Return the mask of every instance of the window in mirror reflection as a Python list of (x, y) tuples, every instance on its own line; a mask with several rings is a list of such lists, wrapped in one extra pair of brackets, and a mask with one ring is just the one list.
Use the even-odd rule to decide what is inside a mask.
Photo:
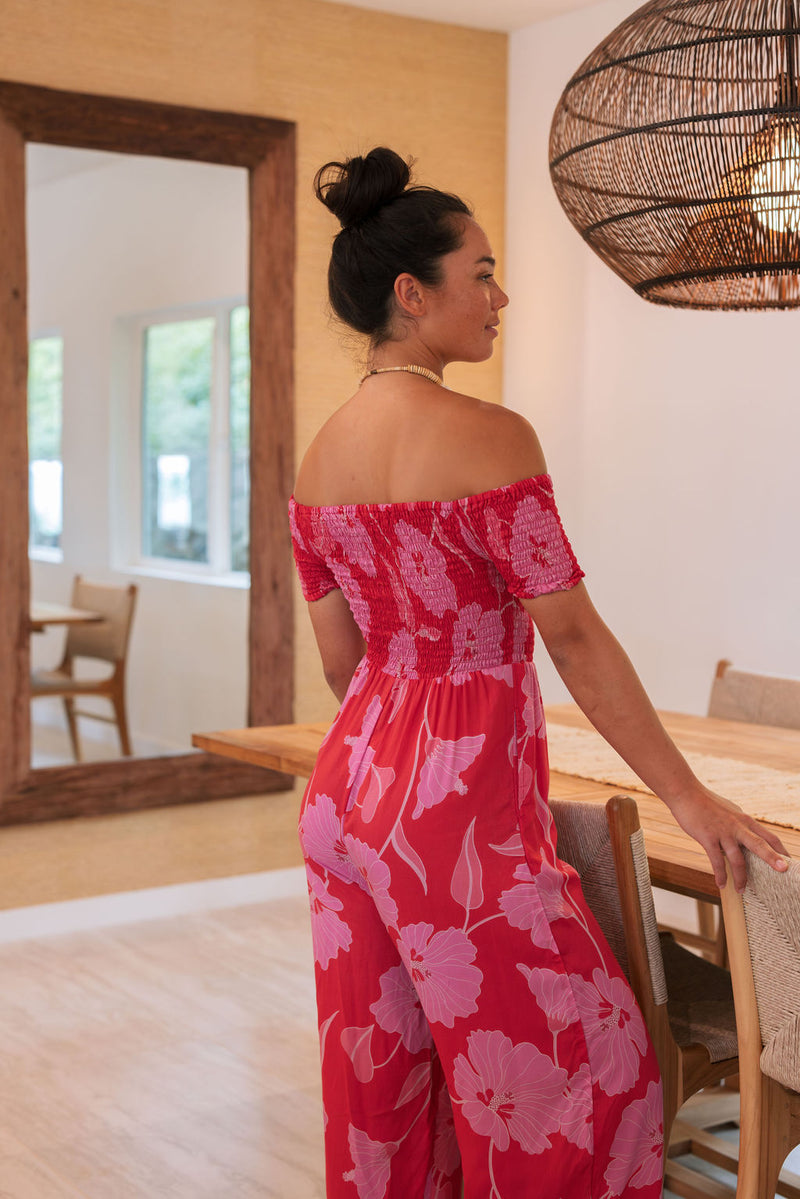
[(36, 556), (60, 559), (63, 518), (62, 414), (63, 410), (63, 340), (59, 335), (32, 338), (29, 348), (28, 403), (29, 471), (29, 548)]
[(249, 564), (249, 309), (243, 305), (215, 309), (212, 314), (174, 320), (144, 321), (142, 344), (142, 520), (141, 539), (142, 557), (207, 566), (213, 573), (246, 572)]

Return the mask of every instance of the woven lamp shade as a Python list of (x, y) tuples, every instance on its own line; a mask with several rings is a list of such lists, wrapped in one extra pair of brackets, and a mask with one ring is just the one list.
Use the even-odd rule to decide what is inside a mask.
[(800, 305), (800, 96), (797, 73), (800, 62), (800, 39), (795, 0), (650, 0), (617, 27), (590, 55), (567, 84), (554, 114), (550, 144), (550, 177), (568, 217), (597, 254), (641, 296), (656, 303), (687, 308), (742, 309), (790, 308)]

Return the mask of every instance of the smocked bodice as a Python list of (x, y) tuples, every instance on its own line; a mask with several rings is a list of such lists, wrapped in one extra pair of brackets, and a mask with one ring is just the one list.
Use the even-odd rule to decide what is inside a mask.
[(533, 624), (518, 600), (568, 588), (582, 576), (556, 510), (550, 477), (542, 475), (458, 500), (309, 507), (290, 501), (290, 520), (295, 557), (305, 598), (312, 602), (340, 587), (366, 640), (368, 661), (393, 674), (411, 678), (461, 674), (476, 669), (487, 669), (530, 658), (533, 646)]

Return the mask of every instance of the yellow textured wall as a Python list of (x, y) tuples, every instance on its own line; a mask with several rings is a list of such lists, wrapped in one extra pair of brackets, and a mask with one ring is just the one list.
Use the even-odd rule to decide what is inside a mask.
[[(3, 0), (0, 78), (58, 88), (276, 117), (296, 122), (298, 135), (298, 250), (296, 280), (296, 396), (298, 457), (324, 419), (352, 390), (356, 373), (352, 349), (327, 317), (325, 295), (327, 256), (337, 223), (312, 196), (311, 180), (322, 162), (384, 143), (416, 159), (418, 180), (458, 192), (473, 205), (502, 262), (505, 161), (506, 36), (378, 13), (314, 0), (56, 0)], [(296, 719), (321, 719), (333, 710), (324, 686), (308, 624), (298, 593)], [(500, 399), (500, 355), (488, 364), (448, 371), (449, 383), (496, 401)], [(113, 879), (95, 885), (87, 877), (84, 892), (113, 889)], [(33, 852), (40, 829), (18, 837)], [(13, 904), (13, 895), (0, 895), (0, 907)], [(205, 859), (198, 877), (215, 871)], [(167, 863), (159, 882), (171, 882)], [(174, 809), (176, 831), (185, 817)], [(137, 885), (128, 872), (126, 886)]]

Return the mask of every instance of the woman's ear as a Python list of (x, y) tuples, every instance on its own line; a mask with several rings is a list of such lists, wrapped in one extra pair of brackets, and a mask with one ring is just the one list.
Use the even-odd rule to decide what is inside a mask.
[(394, 292), (397, 303), (402, 313), (415, 318), (421, 316), (425, 310), (425, 299), (424, 290), (417, 279), (409, 273), (403, 273), (396, 278), (394, 285)]

